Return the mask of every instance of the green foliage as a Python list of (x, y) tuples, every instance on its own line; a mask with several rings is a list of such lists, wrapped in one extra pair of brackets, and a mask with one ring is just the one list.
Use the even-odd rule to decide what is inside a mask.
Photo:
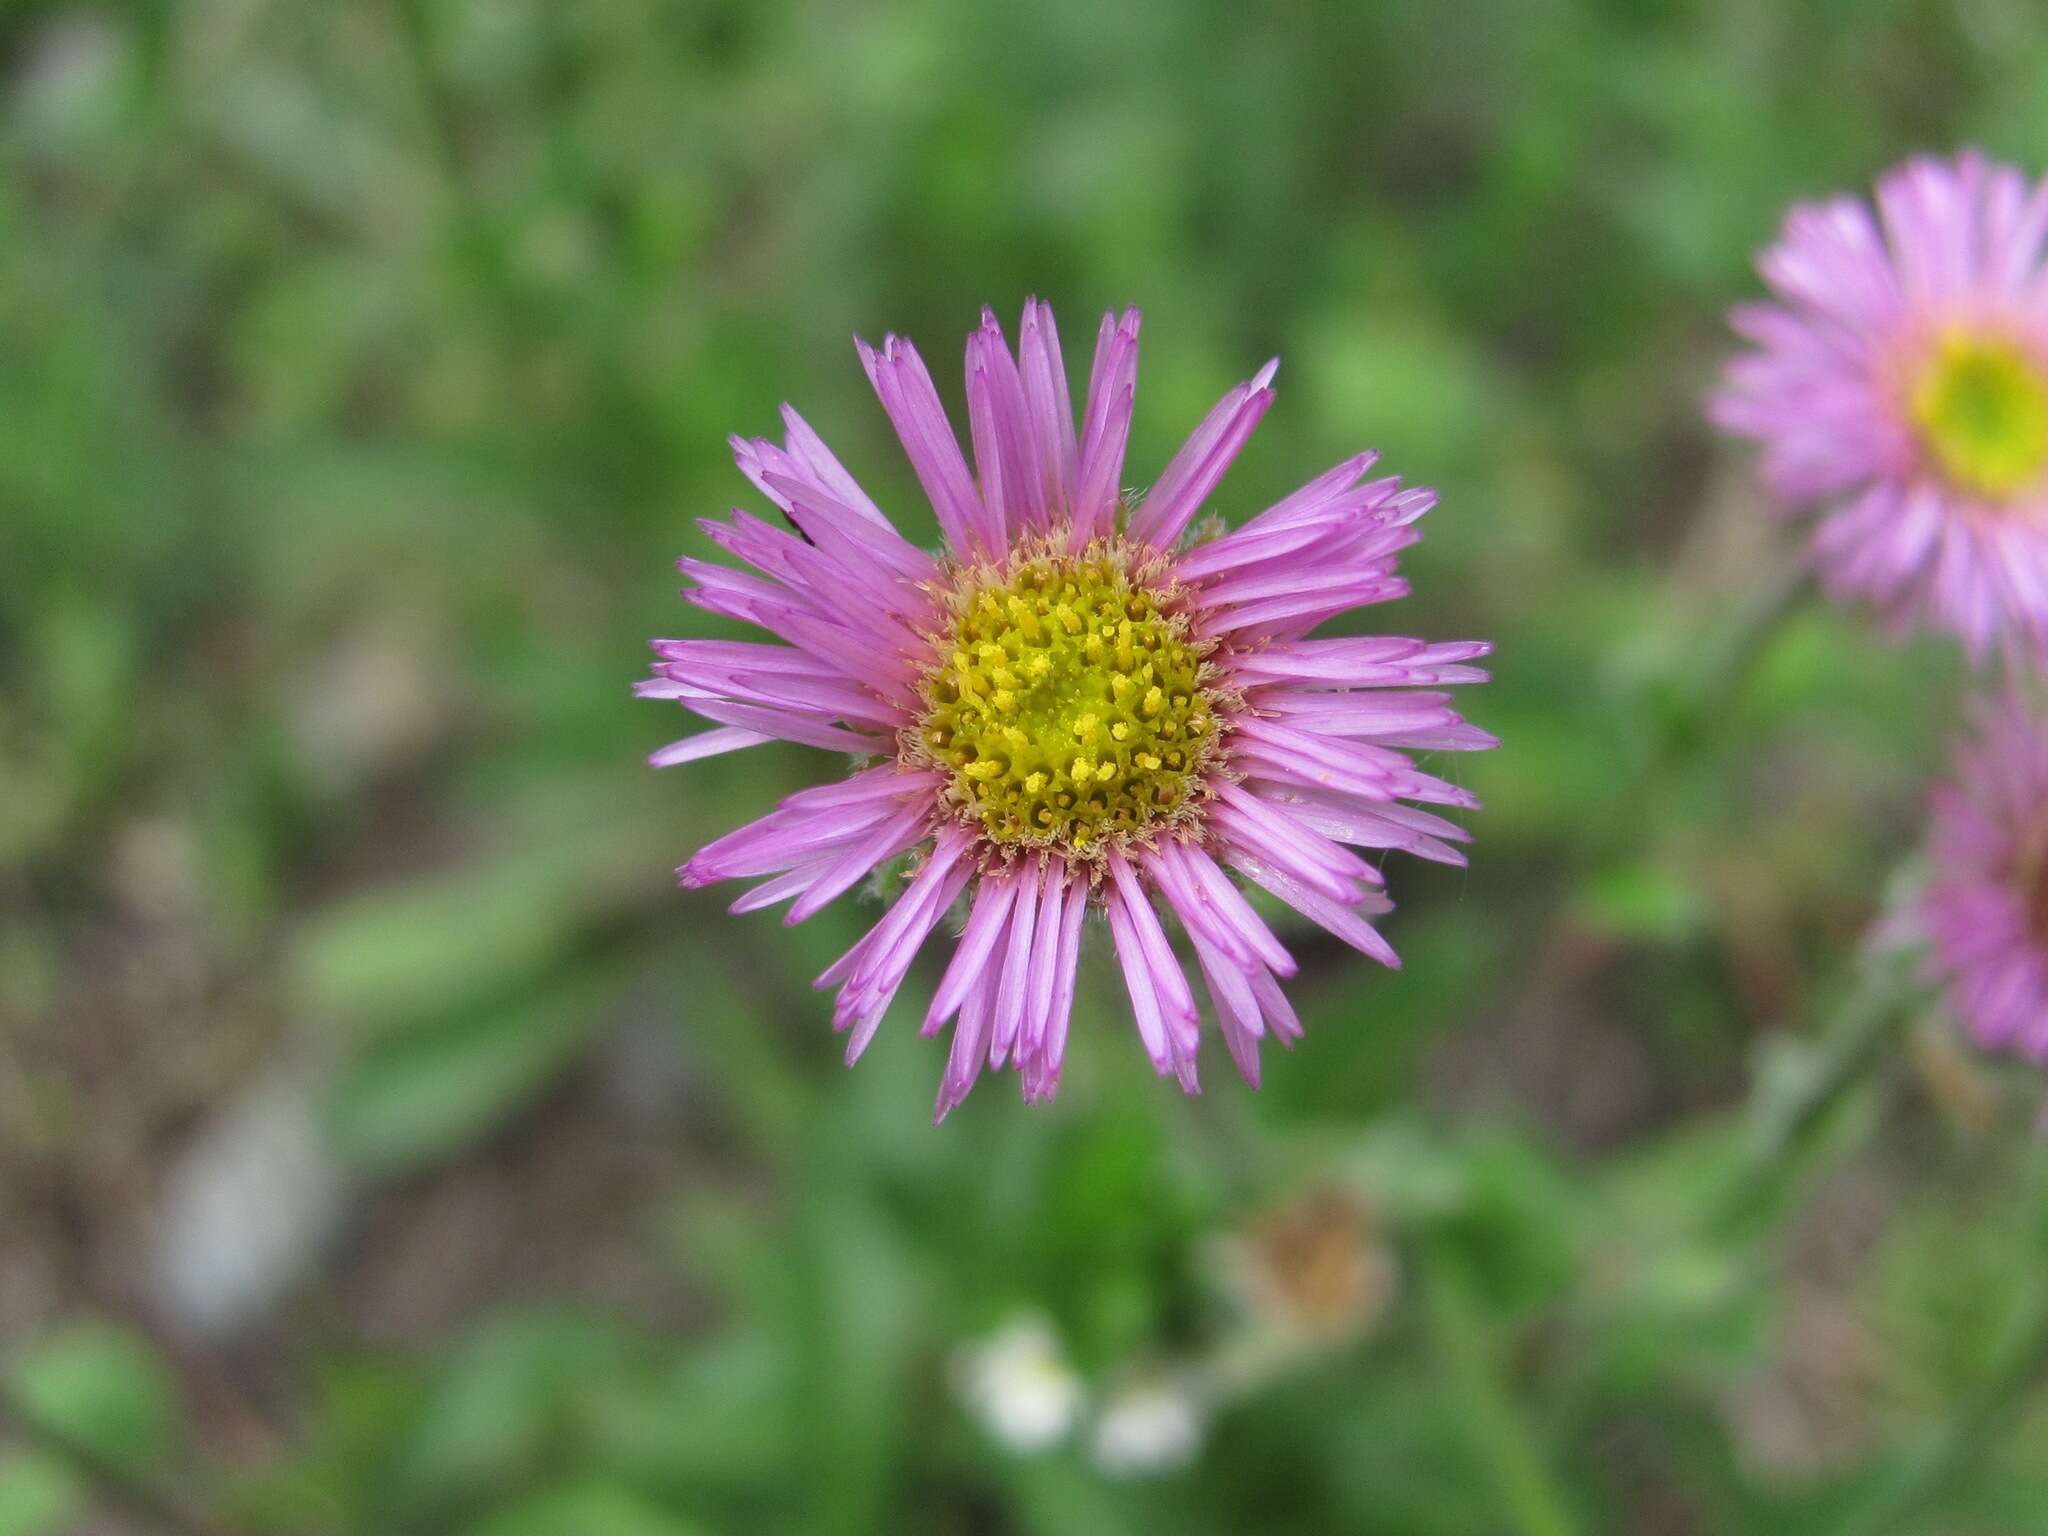
[[(263, 1531), (410, 1536), (1224, 1532), (2043, 1531), (2044, 1412), (2030, 1350), (2044, 1204), (2023, 1146), (2035, 1089), (1944, 1078), (1902, 1044), (1901, 980), (1858, 1015), (1855, 944), (1884, 904), (1965, 684), (1950, 646), (1877, 643), (1867, 622), (1794, 592), (1791, 551), (1699, 413), (1758, 246), (1791, 199), (1858, 185), (1907, 150), (1971, 140), (2038, 164), (2048, 110), (2048, 23), (2028, 5), (1468, 0), (1289, 6), (421, 0), (366, 7), (208, 1), (179, 7), (16, 6), (0, 24), (0, 1319), (0, 1536), (81, 1529), (125, 1482)], [(1026, 1112), (1005, 1076), (930, 1130), (942, 1046), (916, 1036), (930, 958), (852, 1074), (811, 984), (878, 910), (852, 896), (792, 931), (668, 879), (693, 848), (837, 764), (792, 746), (649, 773), (644, 754), (692, 726), (628, 693), (650, 635), (728, 633), (675, 598), (671, 559), (712, 553), (692, 520), (753, 498), (725, 448), (792, 399), (913, 536), (934, 530), (846, 338), (914, 335), (957, 408), (956, 348), (983, 301), (1011, 316), (1030, 292), (1058, 306), (1074, 371), (1103, 308), (1147, 311), (1130, 478), (1142, 486), (1221, 391), (1278, 352), (1280, 401), (1213, 504), (1235, 522), (1359, 447), (1444, 495), (1409, 563), (1415, 595), (1359, 627), (1497, 641), (1497, 681), (1463, 701), (1503, 750), (1434, 764), (1484, 800), (1469, 870), (1388, 860), (1398, 975), (1289, 925), (1308, 1039), (1246, 1093), (1211, 1048), (1199, 1101), (1152, 1079), (1102, 956), (1087, 961), (1059, 1102)], [(273, 1056), (305, 1064), (355, 1205), (309, 1280), (239, 1336), (156, 1347), (85, 1312), (147, 1291), (140, 1221), (184, 1150)], [(1383, 1289), (1304, 1325), (1239, 1272), (1289, 1204), (1318, 1189), (1358, 1203)], [(1088, 1398), (1078, 1422), (1042, 1452), (1011, 1449), (965, 1405), (962, 1359), (1021, 1316), (1046, 1320)], [(1199, 1383), (1202, 1448), (1186, 1467), (1118, 1479), (1094, 1443), (1117, 1392), (1178, 1373)]]
[(181, 1441), (181, 1409), (172, 1375), (153, 1351), (131, 1332), (110, 1324), (81, 1322), (45, 1336), (8, 1363), (5, 1380), (6, 1395), (18, 1414), (59, 1441), (78, 1447), (91, 1457), (139, 1475), (153, 1473), (171, 1457)]
[(14, 1455), (0, 1461), (0, 1531), (9, 1536), (53, 1536), (64, 1529), (66, 1522), (75, 1520), (85, 1500), (80, 1483), (61, 1461), (46, 1456)]

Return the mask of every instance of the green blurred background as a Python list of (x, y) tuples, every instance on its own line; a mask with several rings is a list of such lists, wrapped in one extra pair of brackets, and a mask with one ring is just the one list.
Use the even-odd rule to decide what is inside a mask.
[[(1792, 591), (1796, 552), (1699, 417), (1755, 249), (1790, 199), (1859, 184), (1909, 149), (1976, 142), (2038, 168), (2048, 136), (2048, 20), (2031, 0), (1489, 0), (1139, 6), (610, 0), (222, 0), (93, 7), (28, 2), (0, 8), (0, 1532), (685, 1536), (689, 1533), (2048, 1533), (2048, 1412), (2033, 1390), (2048, 1229), (2031, 1083), (1966, 1057), (1932, 1007), (1911, 1006), (1869, 1068), (1775, 1141), (1773, 1113), (1829, 1062), (1821, 1034), (1917, 824), (1967, 677), (1944, 645), (1895, 646)], [(1362, 445), (1442, 495), (1389, 631), (1499, 642), (1497, 681), (1464, 701), (1504, 748), (1443, 765), (1486, 800), (1469, 872), (1395, 861), (1397, 975), (1302, 935), (1305, 1042), (1250, 1095), (1211, 1045), (1201, 1100), (1151, 1080), (1101, 954), (1088, 963), (1060, 1100), (1027, 1112), (1003, 1076), (932, 1131), (940, 1056), (904, 1005), (850, 1074), (809, 981), (874, 915), (852, 900), (792, 932), (671, 883), (687, 852), (833, 764), (794, 746), (648, 772), (681, 718), (628, 696), (649, 635), (711, 632), (675, 595), (674, 556), (708, 551), (692, 520), (753, 499), (724, 446), (792, 399), (909, 528), (931, 529), (849, 340), (915, 336), (956, 408), (958, 345), (985, 301), (1012, 321), (1031, 292), (1057, 306), (1076, 368), (1104, 308), (1146, 310), (1132, 476), (1142, 483), (1219, 393), (1277, 351), (1282, 398), (1214, 505), (1238, 519)]]

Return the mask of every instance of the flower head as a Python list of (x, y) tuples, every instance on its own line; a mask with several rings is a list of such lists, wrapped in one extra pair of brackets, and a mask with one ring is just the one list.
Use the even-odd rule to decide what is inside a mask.
[(1165, 1376), (1134, 1379), (1106, 1401), (1096, 1421), (1089, 1445), (1094, 1459), (1103, 1472), (1120, 1480), (1160, 1476), (1182, 1471), (1195, 1460), (1206, 1436), (1206, 1406), (1191, 1381)]
[(998, 1443), (1019, 1456), (1044, 1452), (1064, 1439), (1086, 1406), (1086, 1387), (1065, 1357), (1059, 1337), (1049, 1322), (1037, 1316), (1017, 1317), (990, 1336), (958, 1350), (954, 1358), (954, 1385), (962, 1400)]
[(757, 574), (686, 558), (696, 606), (762, 627), (781, 643), (662, 639), (644, 695), (675, 700), (717, 726), (655, 753), (660, 766), (782, 739), (852, 754), (868, 763), (841, 781), (792, 794), (770, 815), (703, 848), (678, 872), (685, 886), (760, 877), (735, 912), (792, 900), (787, 922), (800, 921), (880, 868), (911, 855), (897, 898), (868, 934), (822, 976), (854, 1060), (871, 1039), (924, 941), (965, 895), (966, 926), (925, 1016), (927, 1035), (957, 1019), (937, 1105), (942, 1119), (986, 1066), (1017, 1065), (1027, 1099), (1049, 1098), (1059, 1083), (1083, 927), (1091, 909), (1107, 918), (1142, 1044), (1158, 1070), (1196, 1088), (1197, 1007), (1154, 902), (1163, 901), (1184, 930), (1233, 1060), (1256, 1085), (1259, 1040), (1301, 1032), (1278, 984), (1296, 965), (1228, 869), (1383, 963), (1397, 962), (1367, 918), (1387, 910), (1378, 870), (1350, 849), (1398, 849), (1457, 864), (1461, 828), (1406, 801), (1471, 807), (1468, 793), (1413, 766), (1407, 750), (1486, 748), (1493, 739), (1461, 722), (1442, 687), (1484, 678), (1470, 663), (1490, 647), (1395, 638), (1308, 638), (1328, 618), (1405, 592), (1394, 565), (1435, 495), (1366, 476), (1375, 455), (1351, 457), (1228, 534), (1189, 545), (1186, 532), (1273, 399), (1274, 363), (1224, 396), (1141, 500), (1119, 491), (1137, 371), (1138, 312), (1104, 317), (1078, 428), (1050, 309), (1027, 302), (1015, 356), (990, 312), (967, 343), (967, 402), (976, 469), (971, 474), (922, 359), (898, 337), (859, 354), (936, 513), (946, 547), (933, 555), (905, 541), (805, 422), (785, 407), (786, 441), (734, 439), (739, 465), (789, 526), (738, 513), (704, 531)]
[(1393, 1296), (1396, 1280), (1393, 1258), (1374, 1211), (1351, 1191), (1331, 1183), (1258, 1214), (1244, 1229), (1225, 1238), (1219, 1246), (1224, 1278), (1246, 1316), (1259, 1330), (1286, 1341), (1325, 1346), (1337, 1345), (1365, 1331), (1382, 1314)]
[(1931, 622), (1958, 635), (1979, 659), (1996, 643), (2048, 654), (2048, 270), (2041, 259), (2048, 232), (2048, 182), (2029, 185), (2020, 172), (1967, 151), (1950, 161), (1916, 158), (1878, 181), (1874, 208), (1851, 196), (1795, 208), (1758, 266), (1778, 301), (1735, 310), (1732, 324), (1756, 348), (1732, 361), (1711, 409), (1718, 425), (1763, 443), (1762, 474), (1776, 496), (1790, 507), (1823, 509), (1814, 542), (1821, 575), (1834, 593), (1870, 600), (1900, 623)]
[(1952, 780), (1935, 791), (1931, 842), (1934, 871), (1919, 914), (1937, 969), (1949, 979), (1952, 1002), (1977, 1041), (1986, 1048), (2019, 1050), (2037, 1061), (2048, 1062), (2048, 724), (2015, 698), (1983, 709), (1976, 738), (1956, 752)]

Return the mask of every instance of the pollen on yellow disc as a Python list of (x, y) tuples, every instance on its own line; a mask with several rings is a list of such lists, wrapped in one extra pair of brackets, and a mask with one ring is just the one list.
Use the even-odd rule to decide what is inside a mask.
[(1946, 478), (1959, 489), (1994, 498), (2007, 497), (2039, 478), (2048, 467), (2048, 372), (2032, 354), (2004, 338), (1957, 330), (1946, 334), (1936, 345), (1914, 381), (1910, 399), (1911, 415), (1924, 447)]
[(998, 569), (965, 572), (949, 603), (953, 626), (936, 648), (943, 659), (923, 679), (924, 711), (905, 749), (950, 773), (948, 797), (998, 845), (1057, 849), (1091, 859), (1188, 812), (1213, 754), (1217, 699), (1203, 667), (1211, 646), (1194, 638), (1163, 588), (1135, 569), (1136, 557), (1119, 547), (1098, 544), (1079, 556), (1046, 549), (1024, 550)]

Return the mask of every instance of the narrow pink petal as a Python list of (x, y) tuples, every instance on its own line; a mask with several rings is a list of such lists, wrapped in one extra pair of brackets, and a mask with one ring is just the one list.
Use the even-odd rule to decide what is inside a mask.
[(1351, 687), (1426, 685), (1444, 686), (1487, 681), (1487, 672), (1458, 664), (1488, 655), (1493, 648), (1486, 642), (1460, 642), (1427, 647), (1420, 641), (1391, 637), (1294, 640), (1231, 656), (1230, 665), (1238, 678), (1289, 682), (1309, 686)]
[(672, 701), (693, 698), (718, 697), (716, 691), (699, 685), (664, 676), (659, 676), (635, 681), (632, 687), (635, 698)]
[(737, 599), (715, 592), (693, 590), (685, 593), (685, 599), (701, 609), (746, 621), (774, 633), (809, 654), (823, 658), (840, 657), (840, 670), (902, 704), (915, 698), (912, 685), (921, 667), (911, 656), (879, 650), (842, 625), (819, 617), (795, 603)]
[(786, 673), (754, 673), (722, 667), (665, 663), (667, 689), (653, 682), (636, 688), (644, 696), (659, 696), (687, 700), (722, 697), (737, 702), (789, 709), (827, 721), (842, 720), (855, 729), (871, 727), (891, 734), (911, 722), (904, 709), (846, 680), (804, 677)]
[(1290, 840), (1267, 835), (1269, 830), (1229, 806), (1217, 806), (1212, 819), (1212, 829), (1229, 846), (1257, 849), (1261, 857), (1281, 868), (1298, 882), (1343, 905), (1358, 899), (1360, 891), (1377, 880), (1376, 871), (1371, 879), (1334, 872), (1316, 857), (1321, 847), (1310, 848), (1305, 840), (1313, 834)]
[[(906, 892), (870, 930), (812, 983), (817, 990), (845, 984), (840, 998), (889, 966), (892, 946), (904, 929), (913, 927), (926, 904), (937, 901), (937, 889), (955, 869), (972, 869), (960, 859), (971, 840), (966, 832), (954, 823), (941, 827), (931, 853), (909, 879)], [(936, 923), (938, 914), (931, 913), (931, 921)]]
[(1062, 865), (1055, 860), (1044, 872), (1026, 981), (1026, 1001), (1016, 1049), (1019, 1070), (1029, 1079), (1032, 1066), (1042, 1049), (1056, 990), (1055, 972), (1061, 932), (1064, 927), (1068, 882)]
[(1150, 969), (1153, 991), (1168, 1041), (1173, 1065), (1187, 1091), (1194, 1091), (1192, 1067), (1196, 1048), (1199, 1017), (1187, 979), (1173, 952), (1144, 888), (1124, 856), (1113, 852), (1106, 863)]
[(1286, 561), (1236, 574), (1209, 587), (1203, 595), (1204, 604), (1211, 607), (1237, 607), (1283, 595), (1306, 596), (1313, 593), (1341, 594), (1359, 588), (1369, 589), (1385, 581), (1390, 573), (1382, 563), (1339, 563), (1324, 559), (1313, 561)]
[(692, 712), (719, 723), (755, 731), (800, 744), (867, 757), (880, 755), (890, 749), (883, 739), (828, 724), (786, 708), (775, 708), (692, 698), (684, 703)]
[(1247, 877), (1348, 944), (1390, 968), (1399, 968), (1400, 961), (1390, 945), (1355, 909), (1339, 903), (1297, 881), (1268, 860), (1239, 848), (1232, 851), (1230, 863)]
[(994, 312), (984, 308), (981, 328), (969, 336), (966, 346), (967, 396), (976, 467), (980, 475), (981, 499), (988, 515), (983, 529), (990, 555), (1006, 550), (1012, 537), (1026, 530), (1042, 529), (1046, 523), (1046, 498), (1042, 482), (1042, 462), (1037, 450), (1022, 381)]
[(1011, 877), (1017, 886), (1000, 973), (990, 1046), (990, 1066), (999, 1069), (1005, 1064), (1022, 1028), (1031, 1002), (1028, 985), (1036, 919), (1039, 914), (1041, 878), (1038, 869), (1026, 869)]
[(1287, 1048), (1304, 1035), (1303, 1028), (1284, 991), (1270, 973), (1262, 970), (1251, 974), (1249, 978), (1255, 997), (1259, 1004), (1268, 1031)]
[(956, 554), (966, 557), (974, 554), (974, 533), (985, 517), (973, 481), (928, 371), (910, 343), (891, 334), (878, 352), (856, 339), (861, 359), (935, 512), (945, 538)]
[(1190, 937), (1227, 1047), (1244, 1080), (1255, 1090), (1260, 1084), (1258, 1042), (1264, 1032), (1257, 1001), (1250, 984), (1249, 973), (1201, 935), (1190, 930)]
[(1439, 862), (1460, 866), (1467, 862), (1465, 855), (1448, 844), (1472, 840), (1470, 834), (1455, 824), (1416, 809), (1385, 802), (1364, 803), (1350, 797), (1295, 788), (1260, 786), (1254, 794), (1309, 828), (1338, 841), (1360, 847), (1396, 849)]
[(732, 727), (722, 727), (699, 733), (670, 744), (649, 755), (648, 763), (657, 768), (672, 766), (764, 743), (775, 738), (764, 733)]
[(879, 527), (894, 533), (893, 525), (816, 433), (791, 405), (785, 403), (780, 411), (786, 428), (787, 453), (807, 470), (816, 482), (843, 504)]
[(773, 672), (815, 677), (828, 677), (845, 675), (832, 663), (791, 647), (753, 642), (699, 640), (656, 640), (652, 647), (664, 660), (689, 666), (727, 667), (760, 673)]
[(1042, 1037), (1025, 1072), (1025, 1093), (1033, 1103), (1050, 1099), (1058, 1089), (1076, 987), (1081, 936), (1089, 899), (1085, 882), (1076, 878), (1069, 884), (1061, 917), (1057, 953), (1053, 961), (1054, 991), (1043, 1029)]
[(960, 1008), (960, 1016), (955, 1028), (948, 1061), (935, 1102), (933, 1124), (938, 1126), (963, 1101), (976, 1082), (988, 1057), (988, 1041), (995, 1004), (995, 978), (991, 975), (978, 975), (970, 986)]
[(961, 1006), (970, 989), (983, 977), (990, 954), (1004, 935), (1016, 890), (1013, 883), (986, 879), (978, 888), (966, 929), (928, 1010), (922, 1033), (936, 1034)]
[(906, 769), (893, 762), (866, 769), (839, 780), (802, 789), (787, 796), (779, 803), (784, 809), (801, 810), (868, 803), (875, 800), (900, 798), (934, 788), (944, 782), (945, 775), (935, 770)]
[(1250, 381), (1227, 394), (1189, 439), (1132, 518), (1129, 530), (1132, 539), (1163, 549), (1172, 547), (1229, 467), (1272, 402), (1274, 393), (1268, 386), (1278, 364), (1275, 359)]
[(1347, 574), (1335, 585), (1306, 583), (1303, 590), (1232, 608), (1204, 611), (1201, 628), (1211, 636), (1231, 635), (1241, 644), (1263, 632), (1275, 636), (1306, 633), (1324, 621), (1360, 608), (1408, 596), (1409, 586), (1404, 578), (1375, 573), (1359, 577)]
[(879, 865), (909, 850), (927, 835), (928, 806), (916, 802), (855, 845), (845, 850), (819, 872), (816, 881), (792, 907), (784, 922), (790, 926), (803, 921), (874, 870)]
[(808, 889), (831, 862), (830, 855), (807, 861), (752, 888), (730, 903), (727, 910), (734, 915), (741, 915), (776, 904)]
[(967, 842), (963, 835), (950, 838), (944, 829), (932, 854), (893, 907), (860, 942), (818, 980), (822, 987), (844, 979), (834, 1011), (834, 1028), (851, 1030), (846, 1057), (850, 1066), (866, 1048), (925, 940), (942, 919), (971, 876), (973, 870), (958, 859)]
[(889, 801), (808, 811), (779, 810), (720, 837), (702, 848), (678, 872), (683, 885), (693, 888), (722, 879), (771, 873), (864, 838), (879, 825), (891, 819), (893, 808)]
[(1040, 479), (1045, 499), (1045, 515), (1048, 522), (1065, 512), (1077, 481), (1078, 451), (1075, 423), (1058, 335), (1051, 307), (1034, 298), (1026, 301), (1020, 326), (1019, 361), (1025, 398), (1041, 463)]
[(1296, 962), (1208, 853), (1199, 847), (1183, 846), (1180, 851), (1181, 863), (1208, 895), (1219, 922), (1233, 929), (1266, 967), (1283, 977), (1296, 975)]
[(867, 521), (862, 514), (813, 483), (790, 477), (776, 468), (763, 469), (759, 479), (798, 526), (825, 549), (843, 559), (877, 563), (914, 583), (932, 580), (939, 568), (931, 556), (891, 530)]
[[(921, 646), (915, 627), (902, 622), (901, 613), (929, 611), (913, 589), (872, 561), (835, 560), (820, 548), (737, 510), (729, 523), (701, 519), (699, 525), (716, 544), (773, 575), (798, 601), (890, 653), (908, 652)], [(704, 567), (690, 571), (702, 581), (702, 570), (716, 567)]]
[(1141, 856), (1142, 869), (1163, 895), (1184, 929), (1192, 936), (1199, 934), (1228, 953), (1233, 964), (1243, 967), (1254, 963), (1250, 946), (1229, 928), (1218, 923), (1207, 895), (1184, 869), (1175, 854), (1175, 845), (1166, 842), (1158, 849)]
[(1249, 777), (1259, 777), (1377, 797), (1476, 807), (1476, 799), (1467, 791), (1418, 770), (1398, 752), (1366, 743), (1335, 739), (1284, 726), (1269, 718), (1240, 719), (1233, 745), (1235, 759)]
[(1223, 809), (1238, 813), (1256, 829), (1258, 845), (1286, 852), (1289, 856), (1329, 871), (1340, 879), (1356, 881), (1377, 879), (1376, 873), (1363, 860), (1317, 834), (1276, 805), (1240, 784), (1225, 782), (1217, 790)]
[(1114, 532), (1122, 471), (1134, 407), (1138, 356), (1139, 312), (1133, 307), (1120, 318), (1105, 314), (1098, 338), (1082, 430), (1072, 512), (1076, 547)]
[(1115, 954), (1123, 971), (1139, 1038), (1156, 1071), (1163, 1075), (1172, 1069), (1173, 1058), (1154, 989), (1149, 962), (1120, 895), (1112, 895), (1106, 905)]

